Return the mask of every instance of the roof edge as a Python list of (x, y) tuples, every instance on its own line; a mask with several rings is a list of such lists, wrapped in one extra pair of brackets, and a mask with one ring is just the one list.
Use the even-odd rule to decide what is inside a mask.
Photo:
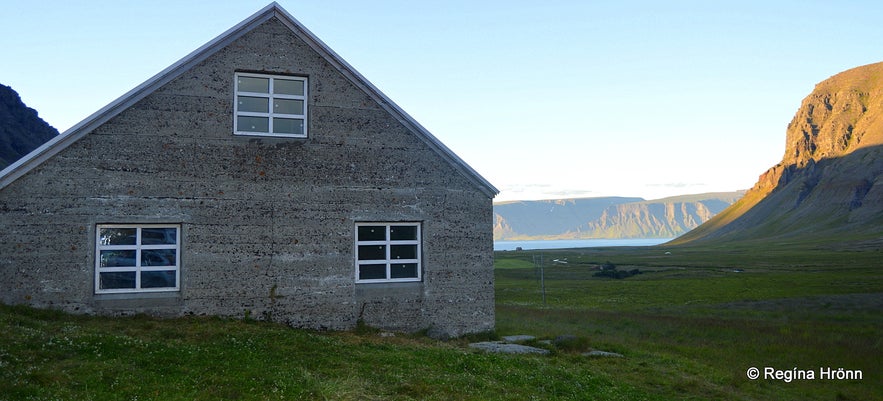
[(418, 132), (422, 140), (461, 171), (466, 177), (482, 188), (484, 193), (492, 198), (501, 192), (498, 189), (442, 142), (400, 107), (331, 48), (283, 8), (277, 5), (276, 10), (282, 21), (297, 29), (309, 39), (308, 43), (318, 52), (334, 63), (338, 70), (347, 73), (351, 81), (370, 95), (388, 112), (399, 118), (400, 122)]
[(413, 129), (424, 142), (446, 159), (468, 179), (479, 186), (485, 194), (493, 199), (500, 191), (389, 98), (275, 1), (190, 53), (133, 89), (125, 93), (107, 105), (0, 171), (0, 189), (2, 189), (81, 138), (178, 76), (189, 68), (211, 56), (217, 50), (227, 45), (274, 16), (306, 36), (307, 43), (331, 62), (354, 83), (373, 97), (388, 112), (394, 115), (405, 125)]
[(275, 9), (279, 8), (277, 3), (273, 2), (249, 17), (188, 54), (176, 62), (127, 92), (79, 122), (54, 138), (50, 140), (0, 171), (0, 189), (4, 188), (45, 161), (66, 148), (71, 144), (117, 115), (125, 109), (141, 100), (159, 87), (167, 83), (189, 68), (205, 59), (214, 53), (213, 49), (222, 47), (236, 39), (255, 26), (275, 15)]

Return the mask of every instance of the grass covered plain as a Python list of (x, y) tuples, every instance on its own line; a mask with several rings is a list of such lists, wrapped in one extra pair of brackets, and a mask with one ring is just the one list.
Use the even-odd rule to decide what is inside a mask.
[[(745, 245), (708, 248), (621, 248), (510, 252), (497, 252), (497, 332), (530, 332), (546, 338), (567, 333), (585, 340), (587, 346), (625, 354), (624, 360), (596, 364), (592, 369), (665, 399), (743, 399), (860, 400), (883, 399), (883, 305), (883, 255), (879, 250), (842, 252), (813, 246), (765, 248)], [(614, 264), (618, 270), (638, 269), (643, 273), (619, 280), (593, 278), (594, 269), (603, 264)], [(821, 380), (821, 368), (862, 370), (863, 380)], [(754, 366), (762, 371), (768, 367), (793, 376), (791, 381), (747, 378), (747, 370)], [(542, 260), (547, 303), (543, 304), (540, 277), (535, 261)], [(814, 380), (796, 380), (794, 370), (813, 371)]]
[[(268, 322), (197, 317), (165, 320), (141, 316), (118, 318), (79, 316), (22, 307), (0, 306), (0, 400), (88, 399), (103, 400), (323, 399), (332, 400), (690, 400), (765, 400), (776, 399), (833, 400), (883, 400), (883, 272), (883, 252), (873, 249), (842, 251), (813, 246), (760, 249), (745, 247), (703, 248), (623, 248), (502, 252), (496, 254), (497, 332), (443, 342), (416, 335), (381, 336), (366, 327), (352, 332), (325, 333), (299, 330)], [(511, 334), (531, 334), (544, 339), (567, 338), (551, 348), (551, 356), (490, 355), (469, 349), (467, 342)], [(746, 372), (749, 367), (813, 371), (815, 380), (747, 379)], [(626, 270), (638, 269), (643, 273), (623, 279), (594, 278), (597, 265), (609, 263)], [(819, 368), (861, 370), (861, 380), (820, 380)], [(589, 358), (580, 354), (593, 349), (616, 352), (625, 358)], [(544, 261), (545, 304), (534, 257)]]
[(603, 399), (631, 400), (651, 397), (651, 393), (617, 381), (607, 375), (592, 373), (584, 359), (567, 355), (545, 358), (487, 354), (467, 349), (465, 340), (442, 342), (419, 336), (382, 337), (370, 329), (351, 333), (321, 333), (294, 329), (274, 323), (207, 318), (157, 319), (141, 316), (113, 319), (67, 315), (57, 312), (2, 306), (0, 316), (0, 399), (9, 400), (221, 400), (450, 400)]

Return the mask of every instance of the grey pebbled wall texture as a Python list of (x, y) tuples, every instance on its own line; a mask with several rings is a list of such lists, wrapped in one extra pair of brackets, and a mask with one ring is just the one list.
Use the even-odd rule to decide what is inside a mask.
[[(116, 315), (142, 313), (164, 316), (203, 315), (267, 318), (299, 327), (336, 330), (353, 328), (359, 319), (372, 326), (397, 331), (429, 330), (429, 334), (445, 338), (494, 328), (492, 229), (492, 198), (369, 96), (277, 19), (272, 18), (134, 104), (0, 191), (0, 299), (3, 303), (55, 308), (77, 313)], [(179, 292), (130, 295), (94, 294), (95, 225), (105, 223), (181, 223), (181, 287)], [(233, 136), (233, 78), (236, 70), (309, 76), (309, 139), (295, 139)], [(355, 284), (354, 223), (363, 221), (417, 221), (422, 223), (423, 281), (414, 283)]]

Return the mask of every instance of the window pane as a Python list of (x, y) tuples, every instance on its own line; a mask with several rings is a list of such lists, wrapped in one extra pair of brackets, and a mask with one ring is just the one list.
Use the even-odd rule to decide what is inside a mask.
[(175, 287), (176, 281), (176, 273), (173, 269), (169, 271), (157, 271), (141, 272), (141, 288), (152, 288)]
[(386, 260), (386, 246), (382, 245), (363, 245), (358, 247), (358, 260)]
[(418, 266), (415, 262), (411, 264), (391, 264), (391, 278), (418, 278)]
[(141, 266), (176, 266), (176, 249), (153, 249), (149, 250), (145, 249), (141, 253)]
[(357, 239), (359, 241), (386, 241), (386, 226), (358, 226)]
[(238, 91), (243, 92), (269, 93), (269, 78), (262, 78), (254, 77), (240, 76), (238, 79)]
[(99, 285), (100, 289), (124, 289), (135, 288), (135, 272), (110, 272), (106, 273), (101, 273), (99, 277)]
[(300, 135), (304, 134), (304, 124), (302, 119), (290, 119), (274, 118), (273, 133), (293, 134)]
[(386, 279), (386, 264), (379, 264), (377, 265), (359, 265), (359, 280), (378, 279)]
[(177, 228), (142, 228), (141, 241), (142, 245), (155, 245), (160, 244), (175, 245), (177, 242)]
[(101, 245), (136, 245), (136, 228), (102, 228), (99, 233)]
[(417, 259), (417, 245), (391, 245), (391, 259)]
[(304, 103), (302, 100), (282, 99), (274, 99), (274, 113), (289, 114), (304, 115)]
[(269, 98), (242, 96), (237, 97), (238, 107), (238, 112), (248, 112), (269, 113)]
[(390, 236), (392, 241), (401, 240), (417, 240), (417, 226), (390, 226)]
[(104, 250), (100, 252), (100, 267), (133, 267), (137, 265), (135, 263), (136, 259), (136, 250)]
[(269, 118), (264, 117), (239, 116), (238, 119), (237, 130), (245, 132), (258, 132), (269, 133)]
[(304, 95), (304, 81), (298, 80), (294, 80), (278, 79), (278, 78), (274, 80), (274, 93), (278, 94), (297, 95)]

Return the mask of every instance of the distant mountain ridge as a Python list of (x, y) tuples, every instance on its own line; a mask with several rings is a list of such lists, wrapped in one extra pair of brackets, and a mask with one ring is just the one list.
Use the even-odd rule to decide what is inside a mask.
[(698, 228), (677, 239), (671, 244), (735, 241), (775, 241), (787, 243), (812, 241), (842, 248), (869, 247), (879, 249), (883, 244), (883, 62), (847, 70), (823, 81), (804, 99), (786, 131), (786, 150), (781, 162), (760, 176), (756, 185), (738, 202)]
[(605, 197), (528, 201), (499, 202), (494, 205), (494, 240), (588, 239), (595, 238), (613, 239), (624, 238), (671, 238), (676, 237), (698, 226), (729, 206), (741, 197), (743, 192), (731, 192), (688, 195), (652, 200), (634, 197)]
[(22, 101), (19, 94), (10, 87), (0, 84), (0, 171), (47, 141), (58, 135), (58, 131), (39, 117), (37, 111), (26, 106)]

